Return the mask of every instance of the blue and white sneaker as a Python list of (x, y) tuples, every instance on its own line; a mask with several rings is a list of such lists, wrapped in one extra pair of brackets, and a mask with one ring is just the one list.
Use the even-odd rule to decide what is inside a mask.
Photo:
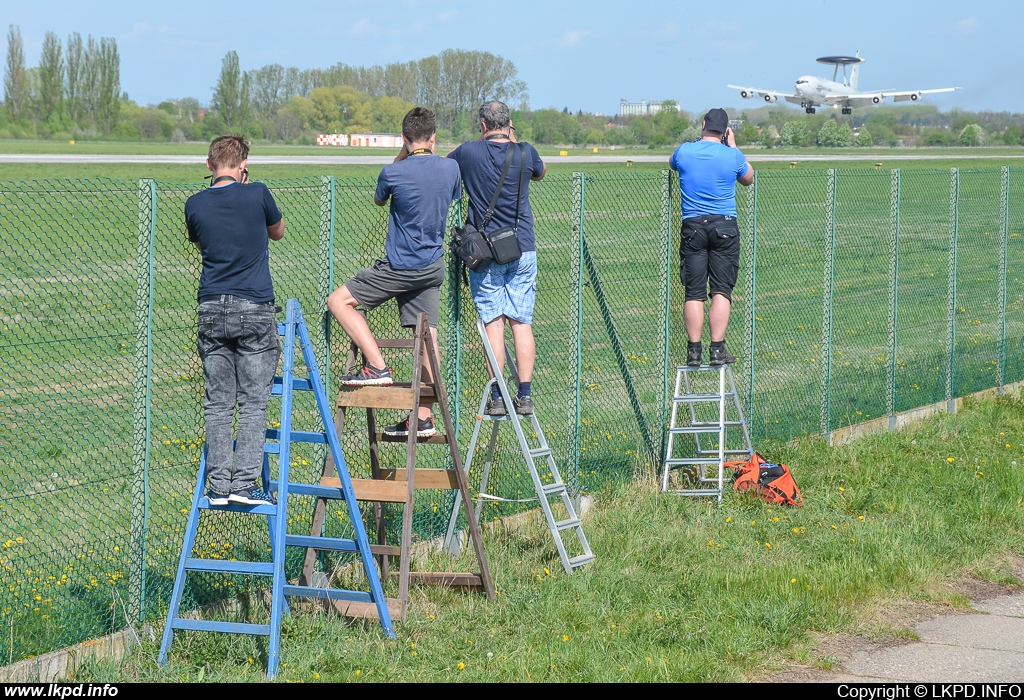
[(206, 494), (207, 499), (210, 506), (226, 506), (229, 502), (229, 496), (216, 493), (212, 490), (208, 490)]
[(273, 505), (273, 500), (271, 496), (258, 487), (255, 486), (250, 489), (237, 491), (232, 492), (226, 499), (231, 503), (249, 505)]

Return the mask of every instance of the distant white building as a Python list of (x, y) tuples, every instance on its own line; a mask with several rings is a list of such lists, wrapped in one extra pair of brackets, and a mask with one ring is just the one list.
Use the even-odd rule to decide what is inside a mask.
[(350, 145), (355, 147), (402, 148), (402, 134), (352, 134), (349, 138)]
[(349, 136), (342, 134), (319, 134), (316, 141), (318, 146), (347, 146), (349, 142)]
[[(656, 114), (662, 110), (664, 101), (652, 101), (630, 102), (625, 98), (620, 99), (620, 117), (633, 116), (650, 116)], [(677, 111), (681, 110), (678, 103), (674, 101)]]

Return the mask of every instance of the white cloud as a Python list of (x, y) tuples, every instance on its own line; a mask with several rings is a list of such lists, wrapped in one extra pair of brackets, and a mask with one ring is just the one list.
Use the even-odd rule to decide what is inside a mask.
[(656, 33), (661, 36), (670, 38), (679, 35), (680, 27), (676, 24), (671, 22), (662, 26), (660, 30)]
[(957, 33), (966, 34), (972, 34), (976, 32), (978, 27), (978, 20), (974, 17), (968, 17), (955, 23), (954, 28)]
[(577, 47), (582, 45), (585, 38), (591, 34), (591, 30), (568, 29), (563, 35), (558, 44), (565, 47)]
[(437, 15), (436, 20), (441, 23), (446, 23), (454, 20), (459, 17), (460, 13), (458, 10), (452, 9)]
[(376, 37), (380, 36), (380, 32), (375, 25), (365, 19), (361, 19), (352, 24), (348, 34), (354, 37)]

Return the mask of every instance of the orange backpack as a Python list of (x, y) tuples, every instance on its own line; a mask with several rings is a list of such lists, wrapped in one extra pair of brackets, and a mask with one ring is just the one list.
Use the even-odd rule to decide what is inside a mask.
[(734, 483), (734, 490), (739, 491), (751, 491), (764, 500), (774, 504), (803, 506), (803, 498), (787, 465), (768, 463), (760, 453), (754, 452), (748, 460), (725, 462), (724, 467), (738, 470)]

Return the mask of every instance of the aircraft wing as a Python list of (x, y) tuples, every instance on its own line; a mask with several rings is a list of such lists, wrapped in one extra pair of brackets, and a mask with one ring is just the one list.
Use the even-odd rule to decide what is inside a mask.
[(911, 101), (918, 101), (922, 95), (927, 94), (950, 92), (960, 89), (959, 87), (946, 88), (912, 91), (890, 91), (885, 93), (885, 97), (892, 97), (894, 102)]
[(847, 107), (861, 107), (881, 104), (887, 98), (892, 98), (894, 102), (911, 101), (919, 101), (922, 95), (927, 94), (946, 92), (951, 92), (961, 88), (944, 88), (937, 89), (914, 91), (904, 91), (886, 90), (874, 92), (861, 92), (846, 94), (831, 94), (824, 98), (824, 103), (829, 105)]
[(739, 90), (741, 98), (748, 99), (756, 95), (761, 97), (765, 102), (772, 103), (777, 102), (780, 97), (787, 101), (799, 104), (804, 100), (795, 94), (782, 91), (770, 90), (731, 85), (726, 86), (730, 88)]

